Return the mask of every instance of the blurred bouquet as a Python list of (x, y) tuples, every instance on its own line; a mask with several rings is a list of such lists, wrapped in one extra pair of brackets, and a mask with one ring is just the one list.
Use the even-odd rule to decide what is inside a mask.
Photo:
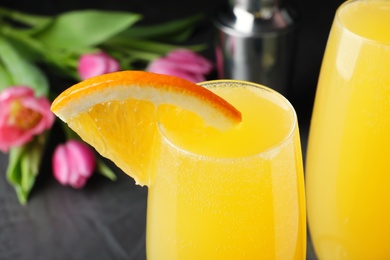
[[(120, 70), (143, 69), (157, 73), (174, 75), (194, 81), (202, 81), (212, 69), (212, 63), (195, 52), (207, 47), (203, 44), (187, 46), (178, 45), (187, 40), (202, 17), (198, 15), (154, 25), (135, 25), (143, 18), (139, 14), (127, 12), (88, 10), (66, 12), (57, 16), (41, 16), (18, 12), (0, 7), (0, 152), (9, 153), (9, 162), (7, 170), (7, 178), (10, 184), (14, 186), (20, 203), (25, 204), (42, 164), (41, 159), (55, 119), (50, 110), (50, 99), (57, 95), (50, 87), (48, 73), (68, 80), (77, 81), (102, 74)], [(113, 180), (117, 177), (112, 171), (100, 158), (96, 157), (93, 150), (65, 125), (60, 122), (66, 138), (65, 144), (58, 144), (52, 155), (52, 168), (54, 177), (62, 184), (77, 188), (83, 187), (90, 176), (96, 171)]]

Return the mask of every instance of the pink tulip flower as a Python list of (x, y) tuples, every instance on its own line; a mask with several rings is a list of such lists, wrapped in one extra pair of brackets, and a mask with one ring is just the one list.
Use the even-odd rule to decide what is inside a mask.
[(33, 136), (41, 134), (44, 131), (51, 128), (54, 122), (55, 118), (54, 114), (50, 111), (50, 101), (45, 97), (36, 97), (33, 90), (31, 88), (24, 86), (15, 86), (6, 88), (3, 92), (0, 93), (0, 150), (7, 153), (11, 147), (20, 146), (32, 140)]
[(81, 56), (78, 62), (78, 71), (79, 75), (82, 80), (96, 76), (112, 72), (117, 72), (120, 68), (119, 62), (107, 54), (103, 52), (96, 52), (98, 53), (85, 54)]
[(150, 72), (161, 74), (176, 76), (197, 83), (206, 80), (205, 76), (211, 72), (213, 68), (213, 64), (208, 60), (202, 56), (190, 50), (186, 49), (177, 49), (167, 54), (165, 57), (158, 58), (149, 64), (146, 70)]
[(69, 185), (74, 188), (82, 188), (86, 183), (89, 178), (93, 173), (95, 168), (96, 162), (95, 154), (91, 148), (84, 143), (79, 141), (73, 140), (69, 140), (64, 144), (58, 145), (55, 150), (52, 159), (52, 164), (54, 177), (63, 185)]

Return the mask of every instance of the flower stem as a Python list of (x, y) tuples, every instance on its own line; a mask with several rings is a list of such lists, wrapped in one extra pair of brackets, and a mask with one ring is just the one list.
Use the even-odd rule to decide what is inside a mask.
[(18, 22), (23, 23), (30, 26), (41, 26), (49, 23), (52, 19), (51, 17), (47, 16), (32, 15), (17, 11), (8, 9), (3, 7), (0, 7), (0, 16), (2, 16), (15, 21)]
[(99, 173), (112, 181), (114, 181), (118, 178), (117, 177), (113, 171), (100, 159), (98, 159), (97, 162), (97, 172), (99, 172)]

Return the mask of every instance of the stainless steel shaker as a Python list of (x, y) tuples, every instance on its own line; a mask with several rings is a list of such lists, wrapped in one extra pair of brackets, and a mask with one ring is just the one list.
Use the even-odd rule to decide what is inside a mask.
[(290, 81), (292, 62), (294, 50), (295, 33), (297, 26), (297, 15), (295, 11), (286, 7), (278, 0), (229, 0), (226, 6), (222, 7), (215, 14), (213, 18), (217, 31), (216, 52), (216, 56), (219, 78), (225, 78), (245, 80), (259, 83), (274, 89), (282, 94), (286, 95)]

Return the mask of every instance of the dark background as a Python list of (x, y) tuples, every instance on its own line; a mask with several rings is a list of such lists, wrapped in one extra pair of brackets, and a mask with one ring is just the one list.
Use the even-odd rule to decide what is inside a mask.
[[(7, 183), (5, 176), (8, 157), (0, 152), (0, 259), (21, 260), (104, 259), (145, 259), (145, 229), (147, 189), (135, 185), (133, 180), (115, 168), (119, 180), (112, 182), (96, 174), (81, 191), (62, 186), (52, 177), (50, 159), (46, 159), (30, 197), (28, 205), (24, 206), (19, 205), (13, 188)], [(330, 28), (336, 8), (344, 1), (340, 0), (319, 0), (315, 1), (303, 0), (284, 0), (296, 9), (300, 20), (291, 82), (288, 97), (296, 109), (301, 129), (303, 151), (305, 153), (308, 128), (321, 62)], [(134, 0), (80, 1), (26, 0), (22, 1), (0, 0), (0, 6), (38, 14), (57, 14), (74, 9), (96, 9), (129, 11), (143, 14), (142, 23), (156, 23), (184, 17), (193, 14), (204, 13), (208, 19), (201, 23), (188, 43), (208, 42), (210, 47), (201, 53), (214, 61), (213, 41), (214, 33), (210, 19), (216, 9), (225, 2), (221, 0)], [(62, 89), (71, 83), (54, 78), (52, 84), (55, 89)], [(308, 259), (315, 259), (310, 243), (308, 249)]]

